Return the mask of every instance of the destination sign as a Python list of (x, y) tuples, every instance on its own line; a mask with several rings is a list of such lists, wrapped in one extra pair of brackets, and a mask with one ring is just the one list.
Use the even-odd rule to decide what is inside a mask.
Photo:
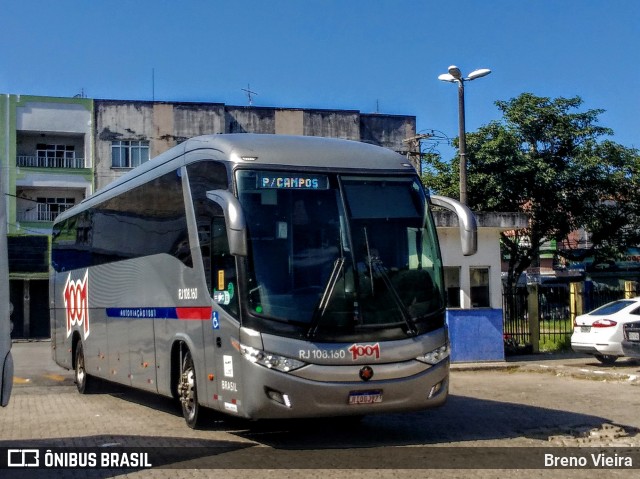
[(329, 183), (328, 176), (324, 175), (314, 175), (294, 173), (286, 174), (271, 173), (265, 172), (260, 172), (257, 179), (258, 183), (257, 187), (264, 189), (275, 189), (320, 190), (329, 188)]

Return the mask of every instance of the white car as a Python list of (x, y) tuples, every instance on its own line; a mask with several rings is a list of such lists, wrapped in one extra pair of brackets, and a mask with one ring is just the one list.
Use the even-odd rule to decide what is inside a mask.
[(623, 335), (623, 326), (627, 323), (640, 320), (640, 297), (625, 299), (614, 301), (583, 315), (577, 316), (574, 322), (574, 329), (571, 338), (571, 347), (575, 351), (594, 355), (599, 361), (605, 364), (611, 364), (624, 354), (622, 347)]

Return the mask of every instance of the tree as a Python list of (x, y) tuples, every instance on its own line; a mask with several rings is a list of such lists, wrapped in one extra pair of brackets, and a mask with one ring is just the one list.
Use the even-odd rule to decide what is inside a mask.
[[(467, 136), (468, 178), (468, 201), (471, 208), (477, 211), (521, 212), (527, 214), (529, 226), (525, 230), (502, 233), (502, 241), (509, 258), (508, 285), (513, 286), (520, 275), (537, 260), (542, 245), (551, 239), (571, 246), (563, 254), (576, 260), (589, 254), (617, 254), (631, 244), (638, 245), (640, 226), (637, 193), (640, 164), (638, 152), (602, 138), (613, 133), (610, 129), (598, 125), (598, 116), (604, 111), (597, 109), (579, 111), (583, 102), (579, 97), (550, 99), (525, 93), (511, 100), (495, 102), (503, 115), (503, 120), (492, 122)], [(423, 179), (436, 193), (457, 196), (458, 158), (448, 164), (438, 158), (428, 163)], [(570, 244), (566, 241), (572, 231), (585, 228), (591, 235), (590, 246)]]

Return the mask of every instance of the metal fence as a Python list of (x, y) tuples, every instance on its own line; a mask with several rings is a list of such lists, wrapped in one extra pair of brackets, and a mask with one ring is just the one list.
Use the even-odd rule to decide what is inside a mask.
[(538, 287), (539, 337), (540, 347), (543, 349), (548, 349), (555, 345), (561, 348), (568, 344), (573, 328), (573, 318), (571, 318), (571, 294), (569, 286), (565, 284), (557, 284), (552, 285), (541, 285)]
[(531, 337), (529, 325), (528, 310), (528, 292), (526, 288), (519, 287), (515, 289), (512, 294), (503, 293), (503, 306), (504, 316), (503, 333), (505, 345), (505, 353), (511, 353), (524, 352), (528, 349), (531, 349)]
[[(574, 294), (568, 284), (541, 284), (536, 287), (533, 294), (526, 287), (518, 287), (512, 295), (503, 294), (505, 353), (509, 354), (528, 353), (536, 350), (565, 349), (570, 347), (570, 337), (573, 331), (573, 322), (572, 311), (576, 312), (576, 303), (581, 302), (583, 313), (591, 311), (609, 302), (622, 298), (631, 293), (638, 294), (638, 283), (634, 284), (633, 291), (625, 291), (625, 286), (615, 287), (593, 283)], [(532, 307), (529, 301), (537, 301), (537, 307)], [(530, 322), (532, 312), (538, 316)], [(533, 343), (537, 338), (539, 342), (536, 349)]]

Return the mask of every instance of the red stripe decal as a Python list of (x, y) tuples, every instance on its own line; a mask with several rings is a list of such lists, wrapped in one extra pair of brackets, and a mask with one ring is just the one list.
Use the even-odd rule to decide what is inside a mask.
[(212, 307), (176, 307), (176, 313), (179, 320), (210, 320), (212, 313)]

